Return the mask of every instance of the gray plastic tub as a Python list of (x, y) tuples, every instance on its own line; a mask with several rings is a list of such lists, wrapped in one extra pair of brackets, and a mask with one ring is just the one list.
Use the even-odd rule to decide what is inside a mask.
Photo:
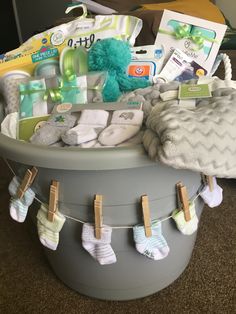
[[(174, 169), (150, 160), (141, 146), (119, 148), (93, 149), (63, 148), (50, 148), (17, 141), (0, 134), (0, 156), (9, 160), (11, 165), (18, 175), (22, 177), (27, 167), (36, 166), (39, 170), (38, 175), (33, 185), (34, 190), (41, 201), (48, 202), (50, 184), (52, 179), (60, 181), (59, 209), (62, 213), (86, 222), (93, 222), (93, 200), (95, 194), (103, 194), (103, 223), (112, 226), (132, 226), (142, 222), (142, 212), (140, 204), (140, 196), (146, 193), (150, 199), (151, 219), (168, 217), (176, 206), (175, 185), (180, 179), (187, 187), (190, 197), (196, 195), (201, 183), (200, 174), (193, 172)], [(107, 300), (127, 300), (143, 297), (155, 293), (172, 283), (184, 270), (188, 264), (193, 250), (197, 233), (187, 236), (178, 231), (172, 218), (162, 222), (162, 232), (170, 248), (170, 254), (163, 260), (154, 261), (142, 255), (136, 251), (133, 237), (132, 228), (113, 229), (111, 245), (116, 255), (118, 261), (114, 264), (101, 266), (82, 248), (81, 239), (82, 224), (73, 220), (67, 219), (60, 234), (60, 241), (57, 251), (52, 251), (45, 248), (45, 252), (55, 274), (68, 286), (84, 295)], [(198, 198), (196, 202), (197, 214), (199, 218), (203, 207), (203, 202)], [(35, 217), (36, 212), (30, 207), (30, 213)]]

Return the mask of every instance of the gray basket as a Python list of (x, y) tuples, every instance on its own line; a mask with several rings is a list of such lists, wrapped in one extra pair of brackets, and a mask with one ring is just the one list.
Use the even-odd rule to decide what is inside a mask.
[[(175, 185), (180, 179), (186, 186), (190, 196), (196, 195), (201, 183), (200, 174), (185, 170), (177, 170), (155, 162), (150, 161), (142, 146), (96, 149), (65, 148), (38, 146), (12, 139), (0, 134), (0, 156), (8, 160), (13, 169), (22, 178), (25, 170), (32, 166), (36, 166), (39, 171), (32, 188), (36, 191), (37, 198), (48, 204), (49, 188), (52, 179), (60, 181), (59, 209), (64, 214), (86, 222), (94, 222), (93, 207), (94, 194), (103, 194), (103, 223), (112, 226), (132, 226), (142, 222), (142, 212), (140, 206), (140, 196), (146, 193), (150, 199), (151, 219), (168, 217), (176, 206)], [(82, 248), (81, 239), (82, 224), (73, 220), (67, 219), (61, 232), (59, 246), (55, 252), (45, 248), (45, 252), (55, 274), (67, 285), (82, 294), (100, 299), (115, 300), (127, 300), (143, 297), (159, 291), (173, 282), (184, 270), (188, 264), (193, 250), (196, 237), (196, 233), (190, 236), (183, 235), (176, 227), (172, 219), (167, 220), (162, 223), (162, 232), (170, 248), (170, 253), (164, 260), (154, 261), (142, 255), (136, 251), (133, 237), (132, 229), (125, 228), (113, 229), (111, 245), (117, 257), (117, 263), (102, 266), (96, 261)], [(196, 210), (199, 218), (203, 207), (203, 202), (198, 198), (196, 202)], [(37, 209), (32, 206), (29, 211), (35, 219)]]

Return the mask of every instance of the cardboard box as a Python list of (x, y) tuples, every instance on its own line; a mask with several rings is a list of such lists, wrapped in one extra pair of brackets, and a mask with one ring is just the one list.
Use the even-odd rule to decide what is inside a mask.
[(169, 58), (172, 52), (177, 48), (181, 50), (210, 73), (225, 33), (227, 27), (226, 25), (217, 23), (183, 14), (167, 10), (164, 10), (155, 42), (155, 45), (163, 45), (164, 47), (165, 61)]

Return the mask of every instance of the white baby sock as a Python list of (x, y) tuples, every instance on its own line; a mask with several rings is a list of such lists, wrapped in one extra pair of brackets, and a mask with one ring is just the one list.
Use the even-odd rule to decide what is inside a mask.
[(18, 178), (15, 176), (10, 183), (8, 188), (9, 192), (12, 197), (11, 197), (9, 209), (10, 209), (10, 215), (15, 221), (20, 222), (24, 222), (26, 218), (28, 210), (28, 208), (32, 203), (35, 197), (35, 194), (32, 189), (28, 188), (21, 199), (17, 198), (17, 192), (20, 185)]
[(196, 214), (195, 208), (195, 204), (193, 202), (189, 204), (189, 208), (191, 219), (192, 220), (186, 221), (184, 215), (184, 211), (182, 210), (177, 209), (173, 211), (172, 216), (173, 219), (175, 220), (177, 227), (181, 232), (182, 233), (186, 235), (190, 235), (194, 233), (197, 230), (198, 226), (198, 218)]
[(79, 122), (78, 120), (78, 125), (71, 129), (66, 132), (62, 137), (63, 142), (64, 142), (69, 145), (76, 145), (93, 140), (97, 139), (99, 133), (106, 127), (109, 114), (107, 111), (103, 110), (83, 110), (80, 117)]
[(131, 109), (133, 110), (120, 110), (114, 111), (111, 120), (111, 124), (100, 133), (98, 140), (102, 145), (116, 145), (121, 143), (134, 136), (140, 129), (142, 124), (143, 118), (143, 110), (137, 110)]
[(209, 185), (206, 185), (200, 193), (200, 195), (206, 204), (211, 208), (216, 207), (220, 205), (223, 199), (223, 189), (218, 185), (215, 177), (213, 177), (213, 191), (210, 191)]
[(101, 239), (96, 239), (95, 234), (94, 226), (92, 224), (86, 223), (84, 225), (83, 223), (82, 236), (82, 245), (84, 249), (88, 251), (90, 255), (102, 265), (104, 265), (111, 264), (116, 262), (116, 256), (110, 244), (111, 240), (112, 228), (108, 226), (104, 225), (103, 226), (101, 232)]
[(14, 112), (7, 115), (4, 119), (1, 124), (1, 133), (12, 138), (16, 139), (17, 138), (17, 134), (18, 116), (18, 112)]
[(133, 227), (133, 232), (135, 244), (137, 251), (145, 256), (154, 260), (160, 260), (164, 258), (168, 255), (169, 251), (169, 248), (167, 243), (162, 234), (161, 227), (161, 222), (157, 220), (153, 221), (152, 222), (151, 229), (152, 233), (152, 237), (146, 237), (145, 232), (144, 226), (142, 225), (137, 225)]
[(59, 233), (61, 230), (63, 226), (65, 221), (65, 217), (59, 212), (57, 211), (54, 215), (54, 221), (52, 222), (47, 219), (48, 209), (46, 204), (42, 204), (37, 214), (37, 223), (38, 235), (41, 243), (46, 247), (52, 250), (56, 250), (59, 242)]
[(93, 140), (79, 144), (78, 146), (82, 148), (91, 148), (95, 146), (98, 142), (96, 138), (95, 140)]
[(137, 145), (142, 144), (143, 134), (144, 136), (144, 131), (139, 131), (136, 135), (126, 141), (122, 142), (122, 143), (117, 145), (117, 147), (123, 147), (133, 145)]

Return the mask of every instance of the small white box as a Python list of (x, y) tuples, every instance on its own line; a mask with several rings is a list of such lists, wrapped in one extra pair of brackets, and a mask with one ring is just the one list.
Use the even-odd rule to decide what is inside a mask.
[(181, 50), (205, 69), (209, 74), (215, 61), (217, 55), (227, 27), (226, 25), (217, 23), (183, 14), (167, 10), (164, 10), (155, 42), (155, 45), (163, 45), (164, 49), (165, 59), (168, 59), (173, 51), (177, 48)]

